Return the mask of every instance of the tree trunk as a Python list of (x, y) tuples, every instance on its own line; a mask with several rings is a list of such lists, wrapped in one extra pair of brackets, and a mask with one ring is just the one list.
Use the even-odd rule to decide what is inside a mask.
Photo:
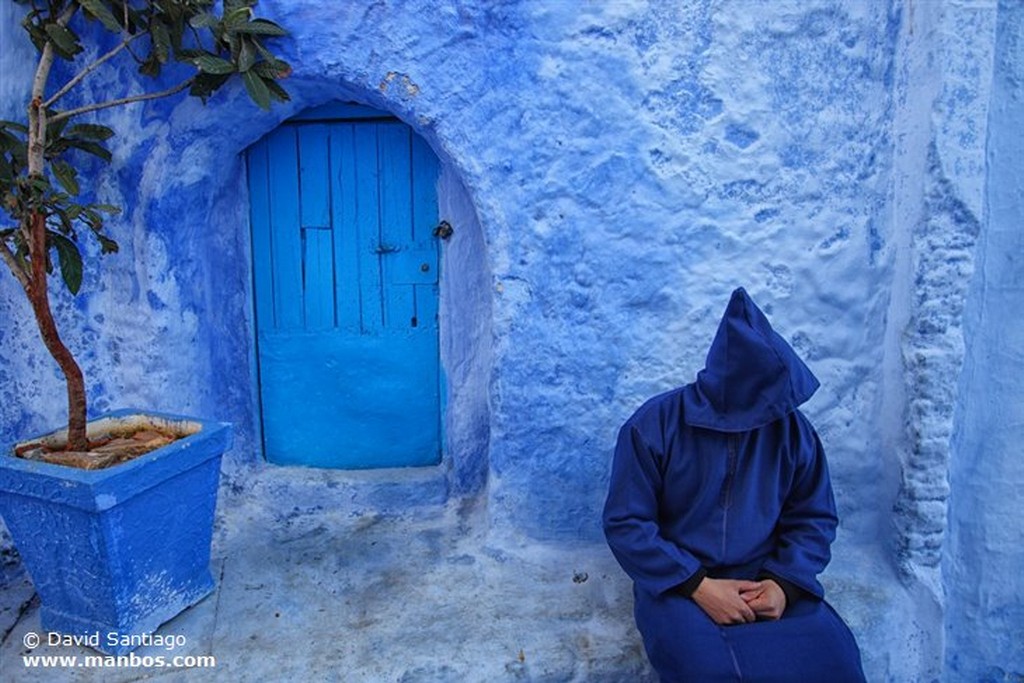
[(29, 246), (32, 276), (27, 292), (44, 344), (65, 375), (68, 404), (68, 449), (79, 451), (88, 450), (86, 431), (87, 404), (83, 374), (76, 360), (62, 341), (52, 315), (48, 296), (46, 266), (47, 258), (45, 216), (35, 212), (31, 217), (31, 240)]
[[(68, 404), (68, 449), (73, 450), (88, 450), (86, 431), (87, 405), (83, 374), (76, 360), (60, 338), (52, 313), (48, 294), (47, 272), (46, 215), (33, 211), (27, 224), (21, 226), (28, 245), (30, 268), (24, 287), (34, 313), (44, 344), (65, 376)], [(45, 169), (45, 149), (47, 125), (47, 112), (43, 102), (47, 82), (54, 58), (54, 47), (48, 40), (42, 50), (33, 83), (32, 98), (28, 108), (29, 127), (28, 142), (28, 176), (43, 176)], [(71, 2), (56, 23), (65, 27), (79, 6)]]

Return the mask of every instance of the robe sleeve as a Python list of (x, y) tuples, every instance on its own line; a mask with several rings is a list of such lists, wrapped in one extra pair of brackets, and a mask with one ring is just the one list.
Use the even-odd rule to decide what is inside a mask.
[(803, 416), (798, 414), (798, 425), (797, 463), (793, 480), (775, 529), (775, 549), (762, 568), (761, 575), (779, 578), (797, 588), (819, 599), (823, 598), (824, 590), (817, 578), (830, 561), (830, 546), (835, 537), (838, 520), (825, 455), (818, 436)]
[(603, 527), (611, 550), (627, 574), (641, 587), (653, 594), (661, 594), (677, 588), (685, 594), (690, 594), (705, 575), (700, 562), (689, 552), (661, 536), (659, 521), (659, 503), (663, 481), (657, 454), (649, 447), (634, 424), (628, 422), (620, 431), (615, 452), (608, 494), (603, 515)]

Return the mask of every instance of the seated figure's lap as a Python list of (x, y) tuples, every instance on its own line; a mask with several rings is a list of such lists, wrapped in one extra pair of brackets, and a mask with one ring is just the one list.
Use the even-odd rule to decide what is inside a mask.
[(781, 620), (731, 626), (718, 626), (690, 599), (674, 595), (659, 598), (647, 596), (638, 591), (636, 598), (636, 618), (649, 658), (664, 683), (736, 681), (769, 683), (826, 681), (837, 683), (863, 683), (858, 647), (848, 628), (827, 603), (804, 599), (791, 606)]

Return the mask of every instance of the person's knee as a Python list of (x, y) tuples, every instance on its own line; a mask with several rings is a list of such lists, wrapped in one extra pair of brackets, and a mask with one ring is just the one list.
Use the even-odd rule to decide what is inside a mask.
[(733, 682), (737, 680), (736, 661), (722, 628), (729, 628), (715, 625), (689, 598), (672, 598), (647, 605), (648, 609), (638, 611), (637, 625), (642, 637), (649, 662), (658, 674), (662, 683), (690, 683), (696, 681), (703, 683)]

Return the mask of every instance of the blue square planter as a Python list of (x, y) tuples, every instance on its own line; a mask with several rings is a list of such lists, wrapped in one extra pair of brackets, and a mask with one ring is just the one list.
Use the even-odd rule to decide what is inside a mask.
[(175, 416), (128, 410), (111, 413), (90, 423), (90, 433), (107, 427), (111, 421), (149, 420), (183, 429), (190, 435), (155, 451), (107, 469), (89, 471), (13, 457), (13, 445), (0, 452), (0, 511), (41, 599), (41, 625), (45, 630), (92, 638), (90, 643), (107, 654), (124, 654), (135, 648), (132, 639), (154, 631), (162, 624), (213, 591), (214, 583), (209, 567), (212, 532), (221, 456), (231, 443), (230, 425)]

